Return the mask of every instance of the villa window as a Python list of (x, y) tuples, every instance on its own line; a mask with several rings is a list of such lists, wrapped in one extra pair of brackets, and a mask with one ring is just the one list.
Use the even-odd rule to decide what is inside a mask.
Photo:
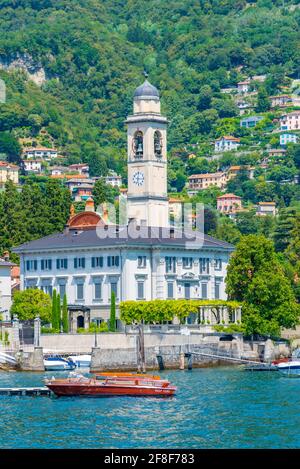
[(185, 257), (183, 259), (183, 268), (188, 269), (192, 268), (193, 264), (193, 258), (189, 258)]
[(209, 258), (200, 258), (199, 260), (200, 270), (200, 274), (209, 274)]
[(114, 292), (116, 299), (118, 295), (118, 286), (117, 282), (111, 282), (111, 295)]
[(166, 273), (175, 273), (176, 271), (176, 257), (166, 257), (165, 260), (166, 269)]
[(41, 286), (41, 290), (45, 293), (51, 296), (52, 296), (53, 288), (51, 284), (44, 284)]
[(80, 268), (85, 268), (85, 258), (83, 257), (79, 258), (74, 258), (74, 267), (75, 269)]
[(37, 260), (27, 260), (26, 263), (26, 270), (29, 271), (36, 271), (37, 269)]
[(172, 282), (167, 282), (167, 298), (169, 299), (173, 299), (174, 297), (174, 283)]
[(215, 299), (220, 299), (220, 282), (215, 282)]
[(68, 259), (66, 258), (62, 259), (56, 259), (56, 266), (57, 270), (66, 269), (68, 268)]
[(222, 259), (215, 259), (215, 270), (222, 270)]
[(208, 298), (207, 283), (202, 283), (201, 286), (201, 297), (202, 299), (206, 299)]
[(99, 267), (103, 267), (103, 257), (101, 256), (99, 257), (92, 257), (92, 268)]
[(41, 270), (51, 270), (52, 268), (52, 259), (42, 259), (41, 262)]
[(95, 279), (94, 284), (94, 300), (101, 300), (102, 296), (102, 283), (100, 279)]
[(145, 268), (146, 266), (146, 256), (138, 256), (138, 268)]
[(144, 299), (145, 295), (144, 294), (144, 281), (138, 281), (137, 284), (137, 299)]
[(119, 265), (119, 256), (108, 256), (107, 261), (107, 266), (110, 267), (118, 267)]
[(84, 284), (82, 283), (77, 283), (76, 288), (76, 299), (79, 300), (83, 300), (84, 298)]

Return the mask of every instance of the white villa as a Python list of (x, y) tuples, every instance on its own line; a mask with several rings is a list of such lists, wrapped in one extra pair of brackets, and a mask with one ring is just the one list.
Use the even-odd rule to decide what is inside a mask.
[(111, 223), (94, 211), (93, 202), (88, 200), (85, 211), (75, 215), (73, 210), (64, 232), (26, 243), (13, 250), (20, 255), (21, 279), (21, 289), (38, 288), (51, 294), (55, 288), (62, 296), (66, 293), (74, 331), (77, 327), (86, 327), (87, 319), (101, 322), (109, 317), (111, 293), (115, 291), (117, 302), (128, 300), (173, 299), (185, 298), (202, 299), (226, 299), (225, 284), (226, 271), (229, 257), (234, 248), (231, 244), (191, 230), (183, 232), (169, 225), (169, 205), (167, 193), (167, 119), (161, 115), (159, 91), (146, 80), (134, 92), (133, 114), (127, 118), (128, 132), (128, 181), (127, 214), (120, 224)]
[(237, 150), (240, 144), (240, 139), (232, 136), (223, 136), (215, 141), (215, 151), (218, 152), (233, 151)]

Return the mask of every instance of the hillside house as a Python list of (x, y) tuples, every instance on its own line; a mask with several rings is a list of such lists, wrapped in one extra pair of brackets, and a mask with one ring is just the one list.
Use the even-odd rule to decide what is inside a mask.
[(285, 146), (289, 143), (297, 143), (299, 138), (296, 134), (290, 133), (284, 133), (280, 135), (280, 145)]
[(271, 216), (275, 216), (277, 211), (276, 208), (276, 203), (274, 202), (259, 202), (257, 206), (256, 213), (257, 216), (264, 216), (268, 215)]
[(268, 151), (268, 155), (269, 157), (284, 156), (286, 155), (286, 151), (288, 150), (285, 149), (269, 149)]
[(271, 102), (271, 108), (278, 107), (286, 107), (290, 105), (292, 105), (292, 100), (291, 96), (285, 94), (281, 94), (283, 95), (271, 96), (269, 98)]
[(32, 148), (27, 148), (23, 150), (23, 158), (30, 159), (51, 159), (56, 158), (58, 157), (58, 153), (57, 149), (53, 148), (39, 147), (30, 147)]
[(224, 188), (227, 182), (226, 174), (223, 172), (217, 172), (215, 173), (195, 174), (190, 176), (188, 179), (188, 188), (192, 190), (200, 190), (205, 189), (212, 186), (218, 187), (222, 189)]
[(299, 130), (300, 128), (300, 110), (298, 111), (293, 111), (293, 112), (282, 115), (280, 119), (280, 130)]
[(112, 186), (120, 188), (122, 184), (122, 180), (121, 176), (118, 175), (114, 173), (115, 174), (111, 174), (105, 177), (105, 183)]
[(250, 116), (245, 118), (240, 121), (240, 126), (244, 128), (252, 128), (256, 126), (259, 121), (263, 120), (263, 116)]
[(77, 164), (73, 164), (68, 166), (68, 170), (69, 172), (73, 172), (77, 174), (85, 175), (85, 176), (89, 177), (89, 165), (85, 163), (81, 163)]
[(215, 141), (215, 151), (218, 152), (233, 151), (237, 150), (240, 144), (240, 139), (232, 136), (223, 136)]
[(225, 194), (221, 196), (217, 197), (217, 210), (220, 212), (225, 214), (234, 213), (239, 210), (242, 209), (242, 198), (234, 194), (230, 194)]
[(25, 173), (33, 173), (40, 174), (42, 171), (42, 164), (44, 160), (40, 159), (30, 159), (28, 160), (22, 160), (22, 169), (23, 169)]
[(240, 165), (234, 165), (236, 166), (231, 166), (227, 171), (226, 175), (228, 180), (229, 180), (237, 176), (237, 174), (243, 170), (246, 170), (248, 175), (249, 179), (253, 179), (254, 177), (254, 175), (255, 167), (253, 167), (249, 165), (242, 166)]
[(7, 181), (10, 180), (16, 184), (20, 183), (19, 182), (19, 168), (18, 166), (4, 161), (0, 161), (0, 187), (4, 186)]
[(238, 83), (237, 84), (237, 89), (238, 93), (248, 93), (250, 89), (250, 80), (244, 80), (246, 81), (242, 81)]

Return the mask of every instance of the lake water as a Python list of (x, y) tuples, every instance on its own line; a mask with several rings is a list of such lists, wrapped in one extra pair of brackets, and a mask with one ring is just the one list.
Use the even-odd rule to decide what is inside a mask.
[[(182, 448), (300, 448), (300, 414), (299, 410), (300, 394), (300, 379), (283, 378), (276, 372), (247, 372), (238, 367), (220, 367), (216, 368), (196, 369), (189, 371), (166, 371), (159, 374), (178, 386), (178, 396), (168, 399), (123, 397), (107, 398), (73, 398), (0, 396), (0, 448)], [(0, 372), (0, 387), (25, 386), (43, 386), (43, 377), (48, 376), (67, 376), (67, 373), (60, 372), (40, 373), (12, 373)]]

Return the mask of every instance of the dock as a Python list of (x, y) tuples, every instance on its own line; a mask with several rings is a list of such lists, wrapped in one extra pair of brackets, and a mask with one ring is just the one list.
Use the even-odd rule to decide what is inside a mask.
[(12, 388), (0, 388), (0, 397), (1, 395), (10, 396), (46, 396), (50, 397), (52, 393), (51, 390), (46, 387), (16, 387)]

